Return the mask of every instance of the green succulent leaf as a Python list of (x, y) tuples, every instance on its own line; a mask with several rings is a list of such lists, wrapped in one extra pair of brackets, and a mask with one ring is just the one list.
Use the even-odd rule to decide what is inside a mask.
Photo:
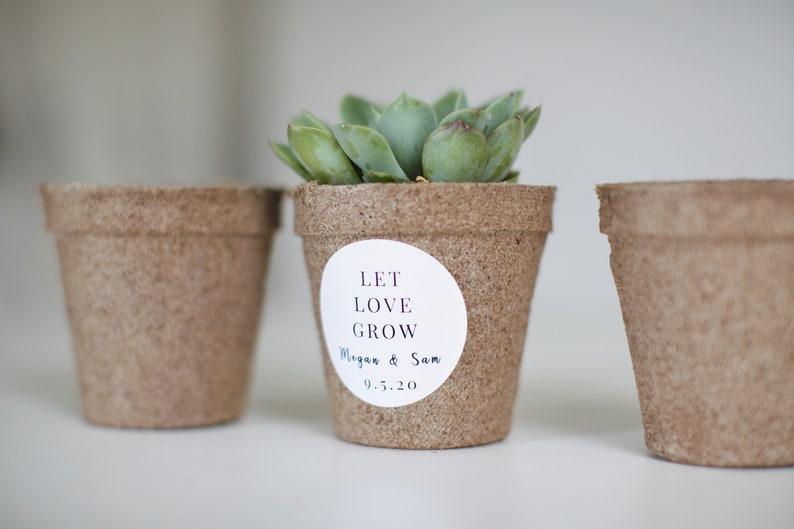
[(409, 178), (375, 171), (368, 171), (362, 174), (362, 180), (367, 183), (409, 183), (413, 182)]
[(360, 96), (349, 94), (343, 97), (339, 107), (341, 123), (332, 127), (307, 110), (303, 110), (289, 124), (287, 134), (288, 144), (269, 142), (275, 155), (304, 179), (325, 184), (354, 184), (364, 182), (454, 182), (458, 181), (489, 182), (516, 182), (518, 173), (511, 168), (517, 157), (520, 146), (532, 133), (540, 117), (541, 107), (521, 106), (522, 91), (511, 92), (495, 98), (479, 108), (469, 108), (465, 92), (452, 88), (431, 105), (405, 93), (385, 107)]
[(454, 110), (458, 110), (469, 107), (468, 102), (466, 95), (463, 91), (459, 91), (457, 97), (455, 101)]
[(441, 182), (479, 181), (488, 160), (488, 150), (486, 137), (478, 130), (461, 121), (457, 121), (433, 131), (425, 143), (422, 159), (424, 172), (423, 176), (430, 181)]
[(382, 106), (374, 103), (360, 96), (346, 94), (340, 103), (339, 112), (341, 121), (346, 123), (360, 125), (373, 126), (376, 116), (382, 112)]
[(333, 134), (344, 152), (363, 172), (374, 171), (394, 175), (398, 177), (407, 177), (397, 161), (385, 137), (377, 131), (366, 126), (343, 123), (333, 127)]
[(504, 95), (498, 98), (488, 105), (486, 109), (489, 111), (492, 117), (491, 121), (485, 129), (484, 133), (487, 137), (499, 126), (517, 113), (523, 93), (520, 91), (516, 91)]
[(357, 172), (331, 133), (321, 129), (296, 125), (288, 125), (288, 132), (289, 145), (297, 158), (306, 169), (313, 179), (323, 184), (353, 184), (361, 182)]
[(531, 110), (525, 108), (525, 116), (523, 112), (521, 115), (524, 121), (524, 141), (528, 138), (534, 130), (539, 120), (541, 112), (541, 105)]
[(456, 110), (449, 114), (439, 123), (439, 127), (448, 125), (456, 121), (461, 121), (467, 125), (473, 127), (482, 132), (491, 121), (491, 115), (487, 110), (472, 108)]
[(303, 178), (307, 181), (312, 181), (313, 179), (311, 175), (294, 154), (288, 144), (282, 144), (271, 141), (269, 143), (276, 156)]
[(523, 90), (516, 90), (507, 94), (499, 96), (492, 98), (481, 105), (480, 104), (480, 108), (486, 108), (491, 105), (498, 100), (510, 96), (512, 93), (516, 101), (513, 113), (516, 113), (524, 94)]
[(488, 138), (488, 160), (481, 179), (484, 182), (496, 182), (501, 181), (506, 177), (518, 154), (524, 139), (524, 125), (521, 117), (517, 115), (498, 126)]
[(506, 176), (503, 182), (507, 183), (511, 183), (513, 184), (517, 183), (519, 175), (519, 171), (510, 171)]
[(380, 131), (382, 114), (382, 112), (372, 107), (371, 112), (371, 117), (368, 126), (376, 131)]
[(330, 127), (314, 115), (307, 110), (301, 110), (301, 115), (295, 118), (291, 122), (292, 124), (302, 126), (317, 128), (331, 133)]
[(452, 89), (439, 98), (433, 105), (434, 110), (438, 119), (440, 120), (452, 112), (458, 110), (468, 107), (467, 99), (464, 92), (461, 90)]
[(422, 172), (422, 151), (424, 143), (429, 134), (435, 130), (437, 123), (436, 115), (431, 105), (421, 100), (403, 93), (400, 97), (385, 107), (380, 120), (380, 131), (386, 139), (399, 165), (409, 177), (414, 178)]

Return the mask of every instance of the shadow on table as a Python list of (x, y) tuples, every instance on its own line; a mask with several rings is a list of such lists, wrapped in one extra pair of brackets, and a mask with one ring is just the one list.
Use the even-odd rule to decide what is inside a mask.
[(249, 400), (247, 413), (263, 416), (265, 420), (276, 420), (301, 424), (312, 430), (328, 435), (333, 435), (333, 430), (331, 422), (331, 414), (327, 397), (324, 386), (308, 387), (297, 385), (287, 388), (281, 385), (267, 386), (265, 381), (265, 387), (260, 389), (254, 388)]
[[(82, 419), (82, 413), (79, 390), (79, 385), (76, 374), (71, 371), (38, 367), (21, 367), (13, 369), (13, 376), (9, 376), (4, 382), (5, 386), (16, 393), (39, 402), (51, 409)], [(7, 372), (7, 376), (12, 374)]]
[(531, 432), (542, 435), (550, 433), (567, 437), (581, 437), (590, 439), (598, 443), (639, 454), (646, 455), (639, 405), (636, 399), (604, 388), (595, 389), (591, 388), (574, 389), (549, 381), (528, 381), (519, 393), (514, 419), (515, 423), (520, 423)]

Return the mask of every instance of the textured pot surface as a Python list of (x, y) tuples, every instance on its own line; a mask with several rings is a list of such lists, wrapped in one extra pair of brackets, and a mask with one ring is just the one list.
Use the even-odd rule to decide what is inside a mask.
[(75, 184), (63, 186), (41, 186), (48, 228), (56, 237), (67, 307), (80, 378), (84, 415), (92, 422), (125, 427), (166, 428), (207, 425), (236, 419), (242, 412), (246, 399), (251, 359), (257, 328), (273, 229), (277, 227), (280, 192), (231, 186), (208, 187), (103, 187)]
[(324, 266), (336, 251), (358, 240), (387, 239), (411, 244), (434, 257), (449, 271), (460, 288), (465, 302), (468, 326), (467, 337), (460, 360), (449, 378), (434, 392), (418, 402), (398, 407), (379, 407), (355, 397), (341, 381), (329, 359), (323, 337), (324, 364), (336, 431), (342, 439), (367, 445), (419, 449), (433, 449), (478, 445), (501, 440), (510, 430), (532, 294), (546, 235), (550, 230), (554, 188), (504, 184), (365, 184), (354, 186), (333, 186), (303, 185), (294, 192), (296, 232), (303, 237), (305, 256), (313, 292), (315, 312), (321, 337), (322, 331), (319, 295)]
[(794, 181), (733, 180), (725, 181), (617, 184), (599, 186), (601, 232), (608, 235), (611, 248), (610, 261), (620, 301), (638, 389), (647, 446), (651, 452), (673, 461), (716, 466), (773, 466), (794, 464), (794, 223)]

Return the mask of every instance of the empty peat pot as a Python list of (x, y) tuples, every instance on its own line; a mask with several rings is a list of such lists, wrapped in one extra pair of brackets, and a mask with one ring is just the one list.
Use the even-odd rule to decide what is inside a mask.
[(102, 187), (91, 185), (42, 185), (47, 230), (55, 235), (74, 349), (76, 353), (84, 414), (89, 421), (108, 425), (143, 428), (171, 428), (216, 424), (236, 419), (244, 409), (272, 236), (278, 222), (280, 192), (250, 187), (225, 186), (207, 187)]
[(718, 466), (777, 466), (794, 464), (794, 180), (727, 180), (709, 181), (615, 184), (597, 186), (601, 231), (607, 235), (611, 248), (610, 262), (620, 301), (637, 385), (647, 448), (654, 454), (678, 462)]
[(323, 351), (324, 367), (336, 433), (344, 440), (367, 445), (412, 449), (438, 449), (487, 444), (504, 438), (510, 430), (531, 301), (542, 252), (550, 227), (555, 188), (501, 183), (448, 183), (325, 185), (307, 183), (294, 191), (296, 232), (302, 237)]

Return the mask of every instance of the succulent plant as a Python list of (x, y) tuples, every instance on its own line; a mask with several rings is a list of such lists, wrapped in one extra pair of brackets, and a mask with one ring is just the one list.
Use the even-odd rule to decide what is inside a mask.
[(341, 123), (331, 127), (306, 110), (288, 124), (288, 144), (269, 142), (277, 156), (307, 181), (317, 181), (322, 184), (348, 184), (384, 182), (515, 182), (518, 174), (512, 167), (521, 146), (533, 131), (539, 119), (541, 108), (521, 107), (522, 91), (512, 92), (499, 97), (480, 107), (469, 107), (464, 92), (452, 89), (432, 104), (403, 93), (388, 105), (382, 106), (355, 95), (345, 95), (340, 105)]

